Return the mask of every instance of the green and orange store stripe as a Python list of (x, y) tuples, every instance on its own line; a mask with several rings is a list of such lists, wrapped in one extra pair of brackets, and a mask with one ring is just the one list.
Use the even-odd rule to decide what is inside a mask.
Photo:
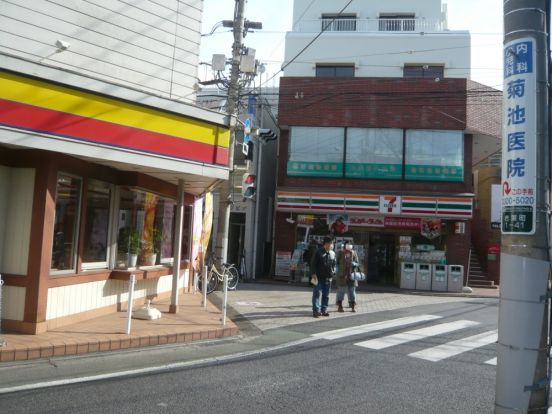
[(78, 141), (91, 143), (202, 163), (227, 166), (230, 131), (225, 127), (177, 114), (154, 109), (125, 101), (0, 71), (0, 125), (21, 130)]
[[(281, 211), (295, 211), (329, 213), (333, 212), (377, 214), (386, 214), (380, 212), (380, 195), (374, 195), (300, 192), (286, 191), (278, 191), (277, 196), (277, 209)], [(473, 214), (472, 199), (468, 197), (433, 197), (411, 196), (401, 196), (401, 215), (405, 216), (434, 217), (450, 217), (462, 219), (471, 219)]]

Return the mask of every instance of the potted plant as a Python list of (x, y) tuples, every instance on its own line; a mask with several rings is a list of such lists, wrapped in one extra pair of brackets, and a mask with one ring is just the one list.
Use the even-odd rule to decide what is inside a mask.
[(118, 251), (123, 252), (127, 255), (127, 267), (136, 267), (138, 254), (140, 249), (140, 235), (138, 231), (127, 227), (120, 230), (118, 242)]

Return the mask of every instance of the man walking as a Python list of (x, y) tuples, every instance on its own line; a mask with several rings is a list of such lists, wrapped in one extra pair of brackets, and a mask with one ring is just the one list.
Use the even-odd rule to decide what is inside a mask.
[[(323, 246), (317, 250), (312, 259), (311, 264), (312, 274), (311, 281), (314, 285), (312, 301), (313, 317), (317, 318), (321, 316), (330, 316), (327, 311), (329, 300), (329, 295), (331, 280), (335, 273), (335, 254), (332, 250), (332, 239), (329, 237), (325, 237), (323, 241)], [(320, 295), (322, 295), (322, 301), (320, 301)]]

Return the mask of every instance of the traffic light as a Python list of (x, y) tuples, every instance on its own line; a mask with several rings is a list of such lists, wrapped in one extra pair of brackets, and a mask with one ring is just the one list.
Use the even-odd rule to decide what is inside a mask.
[(243, 176), (242, 183), (242, 197), (250, 199), (254, 197), (256, 193), (256, 175), (247, 173), (246, 172)]

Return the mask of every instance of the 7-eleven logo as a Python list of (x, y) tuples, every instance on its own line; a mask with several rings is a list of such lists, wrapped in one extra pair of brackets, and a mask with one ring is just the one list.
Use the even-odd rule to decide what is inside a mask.
[(386, 196), (380, 196), (380, 213), (389, 214), (400, 214), (401, 210), (400, 196), (395, 196), (390, 195)]

